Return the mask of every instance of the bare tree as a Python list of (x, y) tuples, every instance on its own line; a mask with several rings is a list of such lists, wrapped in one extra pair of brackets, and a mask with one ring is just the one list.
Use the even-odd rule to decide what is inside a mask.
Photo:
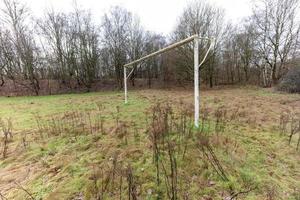
[(296, 19), (296, 15), (298, 7), (298, 0), (259, 0), (253, 12), (252, 18), (257, 40), (255, 44), (257, 49), (258, 58), (256, 63), (261, 69), (264, 86), (270, 86), (276, 83), (281, 77), (286, 66), (284, 66), (294, 51), (299, 32), (299, 24)]
[(64, 84), (69, 83), (70, 79), (66, 58), (67, 53), (66, 50), (66, 45), (68, 41), (66, 39), (66, 28), (68, 24), (68, 20), (66, 15), (62, 13), (56, 13), (52, 10), (46, 13), (43, 19), (38, 20), (38, 26), (40, 29), (41, 36), (43, 41), (46, 41), (46, 44), (43, 45), (47, 60), (51, 64), (52, 68), (55, 72), (54, 78), (58, 79)]
[[(139, 58), (143, 55), (145, 47), (145, 32), (143, 28), (140, 24), (140, 19), (136, 16), (135, 15), (131, 21), (130, 19), (131, 23), (129, 28), (128, 43), (128, 48), (126, 48), (128, 56), (131, 61), (135, 60)], [(137, 74), (137, 67), (139, 67), (135, 64), (133, 67), (134, 69), (133, 73), (131, 75), (130, 79), (132, 86), (135, 86), (135, 78)]]
[[(4, 53), (3, 49), (0, 49), (0, 87), (2, 87), (5, 83), (4, 77), (5, 75), (5, 59), (3, 59), (4, 57)], [(0, 31), (0, 43), (1, 45), (2, 38), (2, 34)]]
[(109, 13), (104, 15), (103, 20), (102, 26), (103, 36), (102, 42), (104, 47), (110, 55), (111, 60), (110, 64), (113, 66), (106, 66), (109, 67), (113, 67), (115, 72), (115, 78), (119, 88), (122, 88), (123, 84), (122, 77), (123, 79), (123, 65), (126, 63), (127, 57), (128, 40), (130, 32), (130, 27), (132, 19), (132, 14), (126, 10), (122, 8), (117, 6), (112, 8)]
[[(38, 62), (37, 49), (33, 33), (26, 21), (29, 15), (29, 12), (25, 5), (19, 3), (13, 0), (4, 0), (5, 9), (2, 12), (2, 19), (6, 26), (5, 34), (1, 38), (1, 45), (3, 49), (2, 59), (6, 66), (7, 73), (9, 74), (8, 78), (9, 77), (19, 84), (23, 85), (38, 95), (40, 87), (39, 84), (39, 77), (37, 69)], [(28, 80), (29, 84), (24, 83)]]
[(242, 29), (242, 30), (236, 37), (238, 51), (241, 61), (242, 66), (244, 73), (245, 78), (245, 82), (248, 82), (250, 77), (250, 70), (254, 52), (254, 35), (252, 31), (252, 28), (253, 30), (251, 23), (250, 25), (245, 23), (243, 28)]
[(98, 42), (98, 38), (97, 29), (93, 24), (91, 20), (91, 14), (92, 13), (77, 9), (76, 7), (75, 11), (73, 28), (74, 26), (74, 30), (76, 37), (75, 41), (76, 41), (75, 45), (77, 56), (77, 60), (78, 66), (76, 69), (76, 75), (80, 81), (80, 83), (84, 84), (88, 90), (91, 89), (92, 85), (96, 79), (98, 74), (99, 64)]
[(228, 83), (232, 84), (235, 83), (248, 82), (250, 77), (253, 74), (250, 74), (251, 70), (253, 61), (254, 47), (254, 36), (251, 25), (244, 20), (241, 26), (229, 24), (226, 26), (226, 30), (223, 36), (222, 49), (221, 48), (222, 54), (222, 63), (223, 67), (222, 71), (225, 75), (223, 79), (223, 83)]
[[(208, 58), (201, 69), (204, 74), (205, 81), (212, 87), (214, 83), (216, 68), (218, 60), (218, 56), (216, 56), (220, 53), (216, 50), (220, 49), (221, 40), (221, 36), (223, 31), (223, 25), (224, 11), (217, 7), (211, 5), (206, 1), (195, 1), (188, 5), (185, 9), (179, 20), (179, 22), (173, 34), (173, 39), (178, 40), (183, 39), (189, 36), (196, 34), (200, 35), (202, 37), (215, 37), (215, 42), (212, 53), (209, 54)], [(193, 57), (192, 45), (188, 45), (180, 50), (180, 59), (175, 60), (178, 64), (179, 70), (176, 70), (182, 73), (182, 77), (189, 79), (192, 77), (193, 69), (192, 61)], [(201, 40), (200, 43), (200, 58), (204, 56), (206, 50), (209, 44), (205, 41)]]
[[(234, 84), (236, 82), (240, 80), (240, 68), (239, 70), (240, 64), (240, 60), (238, 51), (237, 38), (238, 32), (237, 27), (232, 25), (233, 24), (228, 24), (226, 27), (226, 31), (223, 36), (222, 43), (222, 71), (224, 74), (223, 78), (222, 83), (230, 84)], [(238, 79), (235, 77), (238, 76)]]
[[(150, 59), (145, 62), (143, 68), (143, 72), (144, 76), (141, 77), (147, 78), (147, 84), (150, 89), (152, 84), (152, 79), (154, 79), (158, 80), (159, 76), (160, 73), (161, 75), (163, 65), (162, 64), (162, 58), (163, 57), (159, 56)], [(146, 32), (145, 36), (144, 45), (144, 55), (149, 54), (158, 50), (162, 48), (166, 44), (165, 40), (161, 35), (150, 32)]]
[(47, 60), (51, 62), (57, 73), (56, 78), (62, 81), (63, 84), (67, 84), (71, 88), (71, 80), (76, 79), (79, 85), (83, 84), (88, 90), (92, 87), (92, 84), (98, 76), (99, 62), (99, 48), (97, 28), (92, 22), (91, 17), (91, 13), (83, 10), (78, 9), (75, 4), (75, 11), (68, 14), (58, 13), (51, 11), (47, 13), (45, 19), (38, 22), (42, 34), (48, 43), (48, 45), (44, 50), (52, 52), (48, 56)]

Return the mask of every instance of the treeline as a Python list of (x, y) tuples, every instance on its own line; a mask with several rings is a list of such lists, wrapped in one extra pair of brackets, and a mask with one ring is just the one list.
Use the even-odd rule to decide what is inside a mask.
[[(123, 65), (142, 56), (159, 49), (170, 43), (175, 42), (195, 34), (216, 39), (205, 63), (201, 67), (201, 82), (211, 87), (221, 84), (249, 83), (269, 87), (277, 83), (287, 71), (289, 67), (295, 64), (299, 55), (299, 35), (298, 0), (260, 0), (254, 5), (253, 14), (237, 24), (232, 24), (224, 21), (225, 14), (223, 9), (212, 5), (206, 1), (194, 1), (185, 7), (178, 20), (175, 28), (168, 38), (156, 33), (150, 32), (142, 28), (139, 17), (120, 7), (112, 7), (108, 13), (104, 13), (100, 24), (96, 24), (93, 17), (89, 11), (80, 9), (76, 4), (72, 12), (62, 13), (51, 9), (45, 12), (43, 17), (37, 19), (32, 16), (30, 10), (21, 1), (9, 0), (3, 0), (5, 7), (1, 12), (0, 47), (0, 88), (12, 83), (15, 87), (22, 86), (38, 96), (41, 89), (41, 81), (54, 80), (61, 86), (71, 88), (75, 85), (91, 90), (96, 82), (112, 79), (117, 88), (123, 88)], [(130, 79), (131, 86), (135, 86), (136, 79), (143, 79), (150, 88), (154, 82), (187, 84), (193, 81), (193, 44), (189, 44), (135, 66)], [(205, 41), (200, 41), (200, 58), (203, 58), (210, 44)]]

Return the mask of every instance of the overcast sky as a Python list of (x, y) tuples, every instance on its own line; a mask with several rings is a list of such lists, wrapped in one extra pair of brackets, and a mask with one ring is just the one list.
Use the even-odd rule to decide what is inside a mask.
[[(92, 12), (93, 16), (97, 22), (100, 22), (101, 18), (105, 12), (107, 12), (112, 6), (119, 5), (136, 14), (140, 17), (142, 25), (149, 31), (153, 31), (167, 35), (172, 31), (177, 21), (178, 17), (182, 12), (185, 6), (188, 4), (189, 0), (76, 0), (80, 8), (88, 9)], [(251, 11), (251, 0), (208, 0), (212, 3), (225, 9), (226, 19), (236, 23), (243, 17), (250, 15)], [(19, 0), (22, 2), (26, 3), (33, 13), (34, 16), (41, 16), (46, 7), (51, 7), (58, 11), (69, 11), (73, 9), (72, 5), (74, 0)]]

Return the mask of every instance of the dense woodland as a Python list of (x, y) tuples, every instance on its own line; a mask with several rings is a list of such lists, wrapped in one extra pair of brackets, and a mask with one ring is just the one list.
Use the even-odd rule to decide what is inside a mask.
[[(12, 0), (3, 0), (5, 8), (1, 10), (0, 39), (0, 88), (20, 88), (28, 94), (39, 95), (46, 88), (46, 94), (56, 93), (51, 90), (54, 81), (59, 88), (68, 88), (70, 92), (82, 87), (87, 91), (91, 91), (97, 83), (101, 83), (99, 90), (106, 83), (117, 89), (123, 88), (123, 65), (142, 56), (146, 55), (167, 45), (195, 34), (205, 37), (215, 37), (215, 43), (205, 62), (201, 67), (201, 83), (210, 87), (223, 84), (254, 84), (265, 87), (270, 87), (278, 84), (284, 75), (299, 65), (299, 36), (300, 26), (298, 13), (299, 9), (298, 0), (260, 0), (253, 2), (253, 11), (252, 15), (235, 24), (224, 20), (226, 14), (223, 9), (215, 6), (206, 1), (199, 1), (190, 2), (183, 10), (172, 33), (167, 37), (160, 34), (145, 30), (141, 25), (139, 17), (121, 7), (112, 7), (108, 13), (104, 13), (100, 24), (96, 24), (92, 14), (87, 10), (82, 10), (74, 3), (72, 12), (63, 13), (47, 8), (42, 18), (38, 18), (32, 15), (30, 9), (20, 1)], [(192, 43), (146, 61), (138, 66), (134, 66), (135, 70), (130, 79), (130, 87), (138, 87), (137, 82), (143, 80), (143, 84), (148, 87), (155, 85), (172, 85), (185, 86), (193, 81), (193, 45)], [(206, 41), (200, 41), (200, 58), (204, 57), (205, 52), (210, 44)]]

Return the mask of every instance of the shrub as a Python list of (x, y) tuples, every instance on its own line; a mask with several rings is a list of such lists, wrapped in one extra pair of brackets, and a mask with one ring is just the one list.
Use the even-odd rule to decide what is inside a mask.
[(283, 78), (280, 83), (278, 88), (279, 90), (288, 92), (293, 93), (300, 93), (300, 67), (293, 67), (295, 68), (291, 68), (288, 72)]

